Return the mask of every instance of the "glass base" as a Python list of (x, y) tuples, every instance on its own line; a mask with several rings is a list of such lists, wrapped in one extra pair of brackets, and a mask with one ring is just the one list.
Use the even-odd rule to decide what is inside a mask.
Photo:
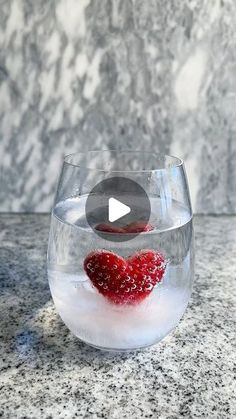
[(161, 341), (158, 341), (152, 344), (145, 345), (145, 346), (130, 348), (113, 348), (98, 346), (84, 340), (81, 340), (83, 339), (77, 337), (80, 341), (89, 346), (98, 350), (113, 353), (124, 353), (141, 351), (149, 348), (159, 343)]

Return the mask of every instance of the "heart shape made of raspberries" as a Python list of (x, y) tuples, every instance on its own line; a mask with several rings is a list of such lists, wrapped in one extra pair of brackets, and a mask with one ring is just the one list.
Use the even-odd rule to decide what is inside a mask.
[(134, 304), (142, 301), (150, 294), (156, 284), (162, 280), (166, 267), (166, 263), (163, 255), (157, 251), (151, 250), (143, 250), (138, 252), (126, 259), (112, 252), (104, 250), (99, 250), (90, 253), (85, 259), (84, 264), (84, 269), (88, 277), (99, 292), (111, 302), (117, 304)]

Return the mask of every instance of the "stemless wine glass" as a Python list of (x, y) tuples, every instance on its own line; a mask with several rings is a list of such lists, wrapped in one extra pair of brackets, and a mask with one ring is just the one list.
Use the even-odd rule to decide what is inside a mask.
[[(73, 154), (65, 157), (52, 214), (48, 252), (48, 274), (51, 293), (57, 310), (62, 319), (74, 335), (88, 344), (101, 349), (116, 351), (124, 351), (147, 347), (157, 343), (173, 330), (180, 320), (190, 299), (194, 269), (194, 257), (192, 213), (187, 181), (183, 161), (174, 157), (142, 151), (115, 151), (107, 150)], [(105, 230), (104, 223), (98, 234), (88, 223), (85, 211), (88, 195), (98, 183), (115, 176), (134, 181), (144, 189), (149, 199), (151, 211), (149, 221), (143, 224), (141, 215), (129, 226)], [(127, 234), (127, 240), (115, 240), (120, 235)], [(142, 210), (140, 202), (140, 214)]]

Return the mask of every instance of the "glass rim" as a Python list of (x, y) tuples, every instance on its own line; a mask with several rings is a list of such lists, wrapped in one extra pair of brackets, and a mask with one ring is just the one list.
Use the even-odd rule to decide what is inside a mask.
[[(64, 156), (63, 163), (73, 167), (86, 169), (90, 171), (100, 172), (107, 173), (145, 173), (152, 172), (167, 171), (182, 167), (184, 166), (184, 162), (181, 158), (168, 154), (143, 150), (121, 149), (120, 150), (116, 149), (107, 149), (99, 150), (95, 149), (95, 150), (80, 151), (69, 154)], [(136, 170), (126, 169), (121, 170), (117, 169), (116, 170), (103, 168), (98, 168), (90, 167), (89, 165), (81, 163), (75, 163), (70, 161), (73, 157), (80, 156), (85, 156), (87, 157), (89, 153), (95, 153), (99, 154), (106, 153), (114, 153), (121, 154), (123, 153), (148, 155), (159, 158), (168, 159), (171, 163), (165, 167), (161, 168), (143, 169)]]

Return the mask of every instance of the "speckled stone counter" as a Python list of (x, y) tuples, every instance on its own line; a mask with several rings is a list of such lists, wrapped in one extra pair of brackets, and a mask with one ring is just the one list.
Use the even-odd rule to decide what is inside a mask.
[(221, 217), (199, 216), (195, 218), (196, 244), (196, 278), (191, 302), (182, 320), (176, 330), (160, 344), (148, 350), (125, 354), (112, 354), (100, 352), (85, 345), (71, 335), (59, 318), (53, 306), (47, 281), (45, 261), (49, 222), (49, 217), (45, 215), (4, 215), (0, 215), (0, 344), (1, 348), (0, 365), (0, 415), (4, 418), (106, 418), (110, 419), (167, 418), (198, 418), (227, 419), (236, 417), (236, 405), (234, 396), (236, 363), (235, 349), (236, 259), (236, 216)]

